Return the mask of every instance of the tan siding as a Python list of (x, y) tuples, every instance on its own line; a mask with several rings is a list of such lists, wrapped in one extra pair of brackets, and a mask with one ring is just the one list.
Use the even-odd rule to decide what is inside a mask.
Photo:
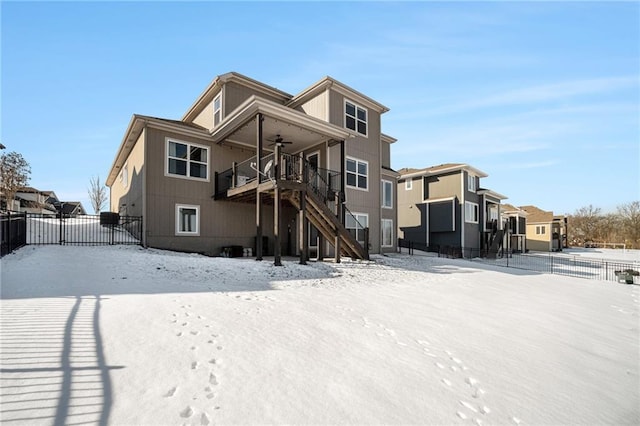
[(406, 179), (399, 179), (396, 186), (397, 192), (397, 209), (398, 223), (396, 226), (398, 229), (398, 238), (405, 238), (404, 233), (399, 227), (407, 228), (420, 227), (422, 224), (421, 210), (417, 206), (423, 202), (423, 196), (422, 177), (412, 179), (412, 190), (407, 190), (405, 185)]
[(138, 216), (143, 215), (143, 178), (145, 162), (145, 132), (143, 131), (135, 143), (125, 163), (127, 171), (127, 185), (123, 186), (121, 179), (123, 171), (122, 169), (111, 187), (110, 196), (110, 211), (114, 212), (118, 212), (123, 215), (133, 215)]
[[(552, 228), (550, 223), (543, 223), (531, 224), (527, 223), (526, 228), (526, 248), (533, 251), (551, 251), (551, 246)], [(543, 226), (545, 227), (545, 234), (536, 234), (536, 227)]]
[(429, 184), (429, 198), (434, 199), (455, 196), (462, 200), (462, 193), (460, 171), (459, 173), (428, 178)]
[(233, 82), (229, 82), (225, 84), (223, 98), (225, 115), (229, 115), (240, 105), (253, 95), (256, 95), (262, 98), (279, 103), (283, 103), (278, 99), (262, 92), (251, 89)]
[(306, 102), (299, 107), (299, 111), (300, 110), (308, 115), (315, 117), (322, 120), (326, 121), (328, 120), (327, 113), (327, 105), (328, 99), (327, 92), (322, 92), (322, 93)]
[(194, 118), (193, 123), (209, 129), (213, 128), (213, 101), (209, 102), (199, 114)]
[[(149, 158), (147, 163), (155, 166), (148, 169), (147, 190), (148, 205), (147, 232), (149, 246), (180, 250), (186, 250), (217, 254), (222, 246), (231, 245), (253, 246), (256, 231), (255, 218), (255, 205), (212, 200), (214, 189), (214, 171), (220, 172), (230, 168), (232, 161), (241, 161), (253, 155), (249, 150), (233, 149), (206, 142), (192, 137), (152, 129), (148, 131)], [(166, 137), (207, 146), (210, 150), (210, 178), (208, 182), (165, 176)], [(195, 205), (200, 206), (200, 236), (177, 236), (175, 232), (175, 216), (176, 204)], [(273, 236), (273, 222), (271, 209), (266, 207), (264, 217), (264, 235)]]

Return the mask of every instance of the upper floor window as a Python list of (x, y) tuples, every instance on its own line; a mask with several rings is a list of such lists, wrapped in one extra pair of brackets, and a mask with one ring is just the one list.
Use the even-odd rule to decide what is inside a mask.
[(413, 182), (411, 178), (409, 178), (405, 180), (405, 190), (412, 190), (412, 182)]
[(207, 180), (208, 178), (208, 164), (209, 160), (208, 149), (209, 148), (195, 144), (167, 139), (167, 175), (180, 176), (189, 178)]
[(479, 219), (479, 208), (478, 204), (469, 202), (465, 202), (465, 222), (470, 223), (478, 223)]
[(222, 93), (220, 93), (214, 98), (213, 105), (213, 113), (214, 127), (218, 125), (222, 120)]
[(539, 235), (544, 235), (546, 232), (546, 227), (544, 226), (536, 226), (536, 234)]
[(368, 189), (368, 163), (364, 161), (351, 158), (346, 158), (346, 185), (348, 186), (366, 190)]
[(350, 101), (345, 100), (345, 127), (348, 129), (353, 130), (367, 137), (367, 117), (368, 113), (366, 109)]
[(382, 204), (381, 204), (383, 208), (393, 208), (393, 190), (392, 181), (382, 180), (382, 186), (381, 190), (382, 198)]
[(472, 192), (476, 192), (477, 190), (477, 180), (476, 176), (472, 175), (473, 174), (468, 174), (468, 191)]

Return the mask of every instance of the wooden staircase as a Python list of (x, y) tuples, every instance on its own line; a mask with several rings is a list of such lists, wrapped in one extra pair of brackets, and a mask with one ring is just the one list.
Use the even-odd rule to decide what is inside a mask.
[[(351, 233), (347, 230), (333, 211), (327, 206), (326, 202), (312, 190), (304, 191), (305, 205), (305, 216), (313, 226), (315, 226), (325, 239), (333, 245), (335, 250), (339, 250), (341, 255), (348, 256), (354, 259), (362, 259), (369, 260), (368, 250), (359, 243)], [(288, 199), (291, 204), (299, 210), (302, 210), (301, 196), (299, 191), (288, 193)]]
[(497, 230), (494, 235), (490, 246), (487, 253), (487, 258), (492, 259), (497, 259), (497, 254), (501, 247), (502, 247), (504, 234), (504, 230)]

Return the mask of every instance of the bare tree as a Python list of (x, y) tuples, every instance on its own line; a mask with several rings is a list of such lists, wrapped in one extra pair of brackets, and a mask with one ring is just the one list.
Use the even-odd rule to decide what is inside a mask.
[(602, 221), (601, 209), (590, 205), (588, 206), (579, 208), (575, 213), (568, 218), (569, 224), (568, 224), (572, 234), (571, 239), (574, 244), (582, 244), (586, 242), (597, 240), (599, 226)]
[(633, 248), (640, 248), (640, 201), (635, 201), (621, 205), (617, 207), (617, 214), (619, 217), (623, 233), (622, 237), (624, 241), (630, 243)]
[(3, 153), (0, 157), (0, 192), (3, 194), (7, 204), (7, 209), (11, 211), (16, 192), (22, 187), (26, 186), (29, 181), (29, 177), (31, 170), (29, 163), (18, 152), (12, 152), (8, 153)]
[(96, 214), (100, 213), (100, 212), (107, 200), (107, 190), (105, 186), (101, 184), (99, 176), (98, 177), (90, 179), (90, 187), (88, 190), (89, 198), (92, 206)]

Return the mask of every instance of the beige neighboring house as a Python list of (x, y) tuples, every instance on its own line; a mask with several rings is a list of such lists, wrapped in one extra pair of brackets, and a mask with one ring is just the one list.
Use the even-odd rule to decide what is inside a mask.
[(501, 214), (504, 222), (508, 222), (508, 231), (505, 238), (508, 238), (507, 245), (509, 251), (513, 253), (525, 253), (527, 250), (526, 242), (527, 222), (528, 213), (526, 211), (505, 202), (501, 207)]
[(481, 187), (481, 179), (489, 175), (467, 164), (457, 163), (448, 163), (421, 169), (401, 169), (397, 187), (398, 195), (398, 237), (410, 243), (416, 248), (435, 251), (450, 250), (458, 250), (463, 257), (483, 256), (494, 257), (504, 246), (504, 225), (501, 219), (501, 202), (508, 197)]
[(106, 183), (110, 189), (111, 211), (122, 214), (144, 216), (143, 245), (151, 247), (216, 255), (251, 251), (259, 260), (264, 255), (273, 255), (277, 265), (282, 255), (299, 255), (302, 261), (311, 256), (367, 258), (369, 253), (395, 252), (397, 217), (395, 183), (398, 174), (391, 169), (390, 145), (397, 141), (381, 132), (382, 116), (389, 108), (331, 77), (325, 77), (295, 96), (235, 72), (217, 76), (179, 120), (133, 115), (117, 153)]
[(519, 208), (527, 213), (526, 240), (526, 249), (533, 251), (543, 251), (547, 252), (554, 251), (560, 251), (566, 247), (567, 225), (567, 221), (565, 216), (554, 216), (553, 211), (545, 211), (535, 206), (520, 206)]

